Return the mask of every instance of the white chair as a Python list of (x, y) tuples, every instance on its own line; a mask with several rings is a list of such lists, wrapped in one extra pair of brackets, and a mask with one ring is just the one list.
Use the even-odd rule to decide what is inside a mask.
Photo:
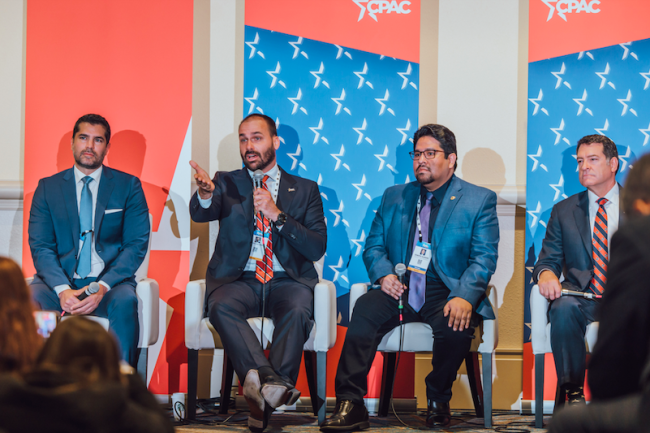
[[(323, 258), (315, 264), (320, 282), (314, 287), (314, 325), (309, 338), (304, 345), (305, 364), (313, 411), (318, 417), (319, 425), (325, 420), (326, 400), (326, 355), (328, 350), (333, 347), (336, 341), (337, 318), (336, 289), (333, 283), (322, 279)], [(187, 283), (185, 298), (185, 342), (188, 352), (188, 419), (195, 419), (196, 407), (198, 371), (198, 351), (202, 349), (223, 349), (220, 337), (204, 315), (205, 303), (205, 279)], [(233, 379), (233, 367), (226, 353), (224, 353), (223, 371), (221, 387), (220, 413), (227, 413), (230, 400), (230, 389)], [(272, 319), (250, 318), (248, 322), (261, 342), (261, 324), (264, 319), (264, 347), (269, 348), (272, 341), (274, 327)]]
[[(531, 335), (532, 349), (535, 359), (534, 363), (535, 373), (535, 424), (537, 428), (543, 428), (544, 378), (544, 362), (546, 353), (552, 353), (550, 333), (551, 329), (551, 325), (548, 321), (548, 309), (549, 301), (540, 294), (538, 285), (534, 285), (531, 290), (530, 299), (531, 325)], [(585, 341), (587, 353), (591, 353), (596, 341), (599, 323), (593, 322), (587, 326), (585, 337)], [(566, 396), (559, 386), (556, 391), (555, 407), (557, 408), (565, 403)]]
[[(136, 293), (138, 301), (138, 308), (139, 332), (138, 347), (140, 351), (137, 368), (138, 372), (146, 383), (147, 377), (147, 362), (148, 348), (157, 343), (159, 332), (159, 285), (155, 280), (147, 277), (151, 246), (151, 231), (146, 255), (142, 263), (135, 274), (136, 286)], [(109, 319), (93, 316), (86, 316), (87, 318), (95, 321), (100, 324), (107, 330), (109, 329)], [(63, 315), (62, 320), (65, 320), (73, 316)], [(27, 283), (30, 284), (33, 278), (27, 278)], [(149, 213), (150, 228), (151, 227), (152, 217)]]
[[(465, 359), (468, 377), (477, 416), (484, 418), (484, 424), (486, 428), (492, 428), (492, 356), (498, 344), (498, 318), (496, 290), (490, 285), (488, 291), (488, 298), (493, 308), (495, 315), (495, 320), (485, 320), (476, 329), (470, 352)], [(378, 351), (384, 352), (384, 365), (378, 415), (383, 417), (387, 416), (390, 403), (397, 352), (399, 352), (400, 334), (399, 325), (385, 335), (378, 346)], [(434, 340), (431, 327), (427, 324), (419, 322), (404, 324), (403, 352), (431, 352)], [(361, 283), (353, 285), (350, 291), (350, 320), (355, 305), (358, 298), (367, 292), (368, 284)], [(483, 384), (481, 388), (478, 357), (479, 352), (482, 356)]]

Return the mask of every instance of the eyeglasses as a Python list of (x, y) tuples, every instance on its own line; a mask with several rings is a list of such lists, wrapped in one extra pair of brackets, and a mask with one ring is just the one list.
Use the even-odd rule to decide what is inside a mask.
[(415, 151), (409, 152), (410, 157), (414, 160), (419, 160), (422, 154), (424, 154), (424, 155), (427, 160), (434, 159), (436, 155), (436, 153), (441, 152), (439, 153), (444, 153), (444, 151), (442, 150), (427, 150), (423, 152), (417, 151)]

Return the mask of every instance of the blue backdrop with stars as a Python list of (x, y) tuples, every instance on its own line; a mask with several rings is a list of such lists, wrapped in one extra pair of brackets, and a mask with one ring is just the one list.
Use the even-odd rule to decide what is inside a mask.
[[(620, 157), (620, 167), (617, 179), (622, 185), (630, 167), (640, 155), (650, 150), (650, 39), (637, 41), (545, 60), (529, 64), (528, 106), (526, 222), (526, 280), (525, 323), (530, 324), (529, 296), (532, 285), (532, 269), (540, 251), (552, 206), (565, 198), (584, 190), (578, 179), (576, 156), (576, 144), (581, 137), (592, 134), (606, 135), (616, 143)], [(530, 328), (525, 325), (524, 342), (530, 341)]]
[(265, 114), (276, 120), (281, 143), (277, 156), (280, 166), (290, 173), (316, 181), (319, 185), (328, 226), (328, 243), (323, 276), (336, 284), (342, 326), (347, 324), (348, 308), (347, 296), (351, 284), (369, 281), (361, 256), (370, 226), (381, 197), (387, 187), (414, 180), (411, 161), (407, 153), (413, 149), (412, 136), (418, 125), (419, 79), (419, 64), (277, 32), (246, 26), (245, 34), (244, 116), (256, 112)]

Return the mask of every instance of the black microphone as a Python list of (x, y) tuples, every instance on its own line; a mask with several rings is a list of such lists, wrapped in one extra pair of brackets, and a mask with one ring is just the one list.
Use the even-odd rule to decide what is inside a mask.
[(98, 292), (100, 288), (100, 287), (99, 283), (95, 282), (91, 282), (87, 288), (82, 294), (77, 297), (81, 301), (88, 297), (89, 296)]
[[(405, 275), (406, 271), (406, 266), (402, 263), (400, 263), (395, 266), (395, 272), (398, 277), (399, 282), (403, 285), (403, 276)], [(399, 300), (399, 317), (400, 325), (402, 324), (403, 320), (403, 301), (402, 296), (400, 293)]]
[(603, 295), (591, 294), (593, 293), (574, 291), (566, 289), (562, 289), (561, 291), (561, 295), (564, 296), (571, 296), (582, 297), (588, 299), (601, 299)]

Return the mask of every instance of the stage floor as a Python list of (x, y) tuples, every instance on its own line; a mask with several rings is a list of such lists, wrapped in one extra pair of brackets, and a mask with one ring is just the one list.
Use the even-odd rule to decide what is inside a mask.
[[(433, 429), (434, 431), (455, 432), (491, 432), (498, 431), (515, 433), (520, 432), (545, 432), (547, 429), (535, 429), (534, 424), (534, 416), (522, 416), (514, 411), (495, 411), (493, 418), (493, 429), (483, 429), (483, 419), (469, 412), (452, 412), (453, 418), (450, 426), (444, 429)], [(176, 433), (199, 433), (216, 431), (233, 432), (248, 432), (247, 423), (248, 412), (236, 412), (231, 411), (229, 420), (225, 423), (226, 417), (203, 414), (197, 416), (198, 422), (190, 424), (176, 423)], [(270, 433), (291, 432), (318, 432), (317, 418), (306, 413), (273, 413), (269, 426), (265, 431)], [(425, 412), (417, 414), (401, 414), (400, 417), (408, 427), (401, 424), (392, 413), (386, 418), (370, 417), (370, 427), (367, 432), (389, 433), (416, 430), (428, 430), (425, 425)], [(549, 421), (551, 417), (545, 417), (545, 423)]]

